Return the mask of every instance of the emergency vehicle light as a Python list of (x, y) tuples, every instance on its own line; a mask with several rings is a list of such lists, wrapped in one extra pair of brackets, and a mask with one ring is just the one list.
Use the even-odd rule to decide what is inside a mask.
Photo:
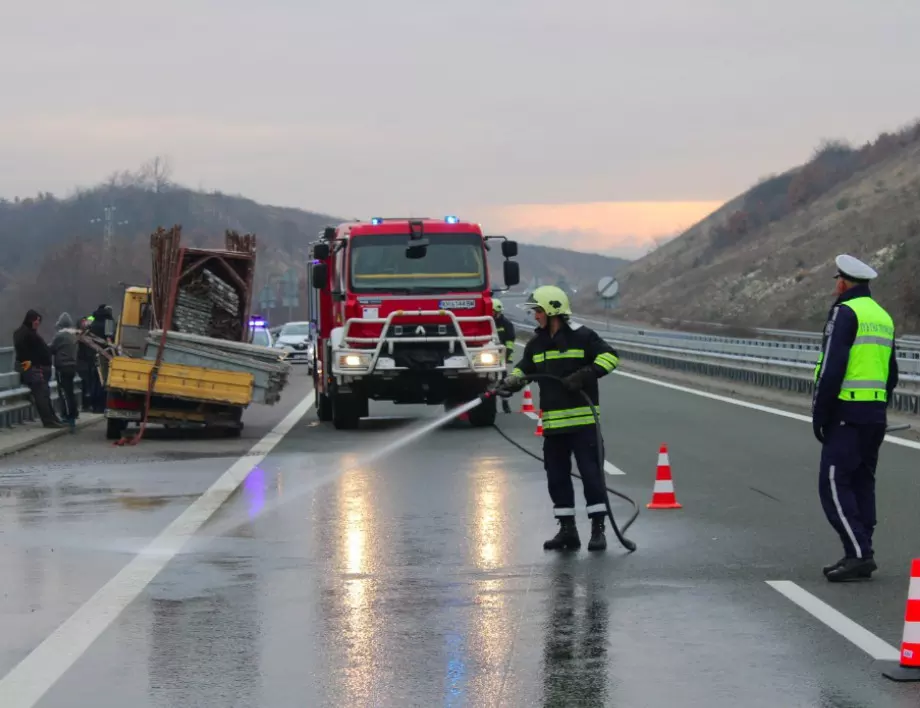
[(378, 217), (373, 217), (371, 220), (371, 224), (374, 225), (378, 225), (383, 223), (383, 219)]
[(250, 318), (250, 325), (257, 327), (262, 327), (266, 326), (266, 322), (260, 318)]
[(456, 216), (446, 216), (445, 218), (445, 222), (449, 224), (454, 224), (459, 223), (459, 218)]

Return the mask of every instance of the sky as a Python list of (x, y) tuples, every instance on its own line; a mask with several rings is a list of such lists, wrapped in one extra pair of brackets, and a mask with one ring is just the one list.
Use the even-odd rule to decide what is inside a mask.
[(759, 179), (806, 160), (822, 138), (840, 138), (859, 143), (919, 118), (920, 3), (915, 0), (746, 0), (545, 1), (317, 0), (162, 0), (145, 4), (112, 0), (45, 0), (32, 3), (4, 3), (0, 25), (0, 197), (27, 196), (46, 190), (62, 197), (157, 155), (168, 156), (178, 183), (344, 217), (457, 215), (519, 239), (638, 258), (651, 244), (686, 228)]

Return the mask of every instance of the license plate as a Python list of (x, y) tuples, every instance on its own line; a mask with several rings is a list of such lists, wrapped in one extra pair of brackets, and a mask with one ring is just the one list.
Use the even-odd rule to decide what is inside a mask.
[(141, 420), (141, 412), (135, 411), (116, 409), (107, 409), (105, 412), (105, 417), (108, 418), (118, 419), (137, 420)]
[(444, 300), (439, 302), (439, 309), (475, 309), (475, 300)]

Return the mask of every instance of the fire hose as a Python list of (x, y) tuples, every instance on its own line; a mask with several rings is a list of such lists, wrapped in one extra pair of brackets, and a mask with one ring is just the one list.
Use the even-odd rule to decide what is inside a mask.
[[(590, 409), (595, 422), (595, 429), (597, 437), (598, 461), (597, 472), (600, 476), (599, 482), (601, 487), (605, 490), (604, 501), (611, 526), (619, 542), (630, 552), (635, 551), (637, 547), (633, 541), (625, 537), (625, 533), (634, 522), (640, 513), (639, 505), (633, 499), (611, 487), (607, 486), (603, 477), (605, 464), (604, 453), (604, 442), (600, 426), (599, 417), (595, 406), (588, 395), (583, 391), (579, 391), (586, 404)], [(613, 494), (631, 504), (634, 510), (632, 514), (621, 529), (616, 522), (610, 503), (608, 493)], [(523, 452), (539, 461), (544, 462), (543, 458), (529, 450), (514, 440), (494, 424), (496, 431), (508, 442)], [(537, 380), (553, 381), (562, 384), (561, 378), (546, 374), (533, 374), (525, 377), (529, 380)], [(501, 385), (479, 396), (483, 402), (494, 396), (500, 396)], [(569, 473), (574, 477), (583, 480), (581, 476), (573, 471)]]

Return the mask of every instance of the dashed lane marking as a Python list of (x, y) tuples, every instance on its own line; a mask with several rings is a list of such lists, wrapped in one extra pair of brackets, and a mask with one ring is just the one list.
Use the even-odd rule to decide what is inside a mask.
[(884, 661), (899, 661), (900, 651), (791, 581), (764, 581), (769, 585), (839, 634), (861, 649), (874, 659)]
[(252, 469), (260, 464), (264, 459), (314, 405), (312, 390), (288, 415), (241, 457), (156, 538), (4, 677), (0, 682), (0, 705), (4, 708), (33, 708), (44, 695), (89, 648), (93, 643), (142, 592), (156, 576), (236, 490)]

